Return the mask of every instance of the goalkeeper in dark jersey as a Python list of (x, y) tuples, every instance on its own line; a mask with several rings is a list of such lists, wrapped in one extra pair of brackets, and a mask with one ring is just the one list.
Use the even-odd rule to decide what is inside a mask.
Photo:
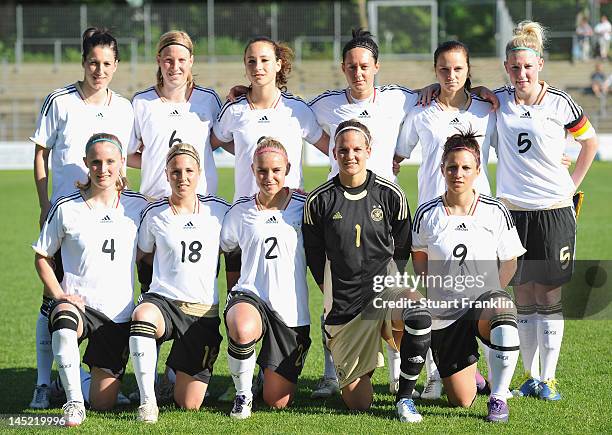
[(421, 296), (418, 292), (382, 281), (387, 277), (399, 276), (396, 264), (405, 265), (411, 251), (410, 212), (405, 195), (399, 186), (366, 169), (366, 162), (371, 152), (371, 137), (367, 127), (354, 119), (340, 123), (336, 131), (334, 154), (339, 166), (339, 174), (317, 188), (308, 196), (304, 210), (304, 223), (302, 228), (308, 265), (317, 283), (324, 290), (325, 320), (325, 335), (334, 361), (343, 399), (348, 408), (356, 410), (367, 410), (372, 403), (373, 391), (370, 378), (375, 368), (382, 366), (381, 336), (393, 347), (401, 351), (401, 373), (399, 387), (396, 397), (398, 417), (404, 422), (418, 422), (422, 420), (411, 397), (430, 344), (431, 316), (419, 303)]

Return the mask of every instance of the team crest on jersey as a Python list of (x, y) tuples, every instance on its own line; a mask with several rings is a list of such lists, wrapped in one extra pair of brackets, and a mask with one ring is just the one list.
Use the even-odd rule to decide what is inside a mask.
[(196, 229), (196, 226), (190, 221), (189, 221), (184, 225), (183, 229), (187, 229), (189, 230)]
[(380, 222), (383, 218), (383, 210), (379, 207), (381, 206), (374, 206), (371, 212), (371, 219), (376, 222)]
[(177, 109), (175, 109), (171, 111), (168, 116), (171, 117), (180, 117), (181, 115)]
[(112, 223), (113, 221), (109, 215), (105, 215), (100, 221), (100, 223)]
[(358, 117), (358, 118), (362, 119), (367, 118), (367, 119), (371, 118), (371, 117), (367, 110), (365, 110), (359, 114)]

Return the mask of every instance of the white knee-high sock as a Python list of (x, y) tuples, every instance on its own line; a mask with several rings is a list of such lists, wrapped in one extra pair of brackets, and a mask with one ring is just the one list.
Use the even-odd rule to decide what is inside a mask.
[(400, 352), (396, 351), (393, 347), (386, 343), (387, 356), (389, 368), (389, 373), (388, 371), (389, 379), (390, 383), (394, 382), (398, 380), (400, 376), (401, 367), (401, 359)]
[(75, 401), (84, 402), (83, 396), (80, 383), (80, 356), (77, 335), (77, 331), (72, 329), (63, 328), (52, 332), (52, 347), (55, 361), (57, 365), (61, 381), (67, 397), (67, 401)]
[(253, 378), (256, 362), (255, 347), (256, 341), (244, 344), (240, 344), (228, 337), (228, 363), (230, 372), (232, 376), (236, 391), (237, 396), (241, 395), (252, 399), (252, 388)]
[(491, 395), (505, 402), (506, 397), (518, 359), (519, 349), (519, 335), (516, 323), (512, 324), (506, 323), (496, 324), (492, 321), (492, 328), (490, 334), (491, 349), (490, 350), (491, 382)]
[(153, 323), (142, 321), (132, 321), (130, 328), (129, 348), (135, 375), (139, 389), (141, 405), (145, 403), (157, 403), (154, 389), (156, 372), (157, 354), (157, 344), (155, 339), (156, 327)]
[(561, 303), (550, 306), (538, 306), (538, 341), (540, 348), (541, 370), (541, 380), (546, 380), (555, 378), (556, 374), (556, 369), (560, 353), (564, 329), (564, 321), (561, 310)]
[(51, 383), (51, 371), (54, 358), (51, 343), (51, 333), (49, 332), (48, 317), (39, 312), (36, 324), (36, 345), (37, 367), (37, 385), (45, 385), (49, 386)]
[(540, 376), (538, 328), (538, 317), (535, 305), (521, 306), (517, 306), (517, 320), (520, 343), (520, 349), (524, 370), (534, 379), (539, 380)]
[(428, 380), (440, 380), (440, 375), (438, 371), (437, 367), (433, 359), (432, 352), (430, 348), (427, 352), (425, 360), (425, 365), (427, 377)]

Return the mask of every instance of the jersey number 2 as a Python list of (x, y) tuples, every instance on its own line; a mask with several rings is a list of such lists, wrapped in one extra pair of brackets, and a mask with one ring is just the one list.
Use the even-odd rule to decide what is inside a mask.
[(274, 259), (278, 258), (278, 255), (274, 253), (275, 249), (277, 246), (277, 238), (275, 237), (270, 237), (264, 240), (265, 245), (269, 243), (267, 242), (271, 242), (271, 244), (267, 251), (266, 250), (265, 259)]

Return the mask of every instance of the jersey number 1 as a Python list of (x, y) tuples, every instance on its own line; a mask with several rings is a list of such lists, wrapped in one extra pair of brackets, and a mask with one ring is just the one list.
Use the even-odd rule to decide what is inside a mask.
[(356, 233), (355, 244), (357, 248), (359, 248), (361, 243), (361, 228), (360, 224), (356, 224), (355, 227)]

